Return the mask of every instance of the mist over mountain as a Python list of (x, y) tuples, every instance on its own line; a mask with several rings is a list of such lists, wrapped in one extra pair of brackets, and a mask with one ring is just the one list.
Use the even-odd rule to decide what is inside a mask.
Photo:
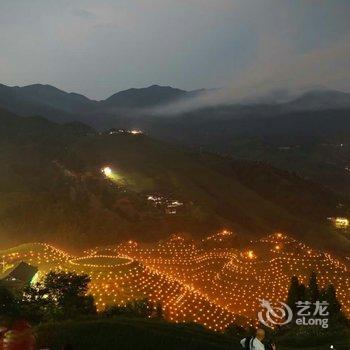
[(56, 123), (82, 122), (100, 131), (104, 131), (112, 128), (139, 129), (158, 139), (199, 150), (212, 152), (227, 156), (243, 159), (267, 162), (277, 167), (296, 172), (300, 175), (324, 184), (340, 193), (350, 190), (349, 165), (350, 152), (349, 148), (350, 122), (349, 118), (350, 102), (350, 93), (318, 88), (293, 97), (287, 90), (277, 90), (254, 100), (243, 100), (238, 104), (209, 105), (204, 102), (213, 101), (212, 97), (221, 93), (221, 89), (188, 91), (156, 85), (144, 88), (121, 91), (102, 101), (95, 101), (78, 94), (65, 92), (49, 85), (37, 84), (23, 87), (14, 87), (0, 86), (0, 106), (21, 116), (43, 116)]
[(99, 101), (91, 100), (84, 96), (73, 92), (69, 93), (56, 88), (50, 85), (34, 84), (23, 87), (0, 85), (0, 106), (23, 116), (38, 115), (45, 115), (54, 121), (60, 122), (81, 119), (93, 112), (96, 113), (107, 111), (146, 109), (152, 107), (174, 103), (180, 100), (192, 98), (203, 92), (205, 90), (191, 91), (190, 92), (166, 86), (153, 85), (149, 87), (136, 89), (134, 88), (118, 92), (104, 100)]
[(294, 110), (313, 110), (336, 109), (343, 109), (350, 108), (350, 93), (343, 92), (334, 90), (322, 89), (324, 90), (317, 90), (309, 91), (303, 94), (287, 104), (287, 107)]
[[(309, 110), (341, 109), (350, 108), (350, 93), (324, 89), (308, 91), (295, 97), (285, 90), (280, 90), (252, 99), (244, 98), (235, 102), (216, 100), (216, 96), (221, 93), (222, 89), (185, 91), (168, 86), (153, 85), (145, 88), (134, 88), (118, 92), (104, 100), (99, 101), (91, 100), (84, 96), (73, 92), (69, 93), (49, 85), (34, 84), (23, 87), (0, 85), (0, 106), (22, 116), (39, 115), (44, 115), (53, 121), (60, 122), (79, 120), (93, 123), (95, 127), (100, 127), (110, 120), (113, 115), (119, 118), (121, 114), (134, 116), (137, 110), (137, 116), (160, 115), (173, 115), (177, 116), (188, 113), (209, 109), (212, 113), (212, 117), (216, 118), (221, 111), (231, 107), (233, 112), (238, 107), (242, 108), (256, 106), (260, 108), (259, 112), (264, 114), (264, 108), (277, 107), (276, 111), (281, 112)], [(96, 121), (91, 118), (92, 114), (96, 115)]]
[(178, 89), (173, 88), (169, 86), (165, 87), (157, 85), (152, 85), (151, 87), (145, 88), (136, 89), (134, 88), (119, 92), (111, 96), (104, 101), (100, 101), (100, 105), (108, 107), (125, 108), (143, 108), (166, 104), (169, 103), (173, 103), (183, 98), (189, 97), (190, 93), (186, 91)]

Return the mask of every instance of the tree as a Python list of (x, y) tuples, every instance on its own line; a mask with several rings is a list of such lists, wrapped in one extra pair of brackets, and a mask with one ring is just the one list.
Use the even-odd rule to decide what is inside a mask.
[(323, 299), (329, 303), (328, 309), (330, 318), (332, 320), (344, 320), (346, 319), (341, 309), (341, 305), (336, 295), (336, 291), (335, 286), (331, 284), (323, 291), (322, 295)]
[(308, 290), (308, 299), (311, 303), (315, 303), (316, 301), (320, 300), (320, 292), (317, 281), (317, 276), (315, 272), (312, 272), (310, 276), (308, 287), (307, 292)]
[(19, 305), (17, 300), (15, 296), (2, 284), (0, 284), (0, 320), (6, 321), (11, 320), (19, 315)]
[(161, 302), (159, 300), (156, 304), (155, 309), (155, 318), (162, 320), (164, 319), (164, 315), (163, 306)]
[(146, 298), (144, 299), (136, 300), (130, 301), (132, 302), (127, 303), (126, 308), (128, 311), (130, 315), (144, 318), (148, 318), (151, 317), (154, 310), (154, 307), (152, 303)]
[(307, 297), (307, 289), (304, 284), (300, 283), (297, 276), (293, 276), (291, 279), (290, 285), (289, 289), (286, 303), (292, 310), (294, 315), (295, 315), (297, 310), (296, 303), (299, 301), (305, 301)]
[(324, 293), (324, 296), (326, 300), (329, 304), (329, 310), (335, 313), (339, 314), (341, 311), (341, 305), (337, 298), (336, 293), (336, 291), (334, 285), (330, 284), (326, 289)]
[[(235, 324), (231, 324), (226, 328), (225, 333), (232, 337), (239, 339), (245, 338), (247, 334), (247, 330), (243, 327), (239, 325)], [(253, 334), (254, 334), (255, 330), (254, 329), (250, 332)]]
[(286, 304), (292, 309), (293, 313), (294, 314), (295, 314), (296, 308), (296, 303), (300, 300), (299, 296), (300, 290), (300, 286), (298, 278), (295, 276), (294, 275), (291, 279), (291, 281), (288, 293)]
[(90, 278), (86, 275), (79, 275), (74, 273), (56, 272), (49, 272), (42, 282), (33, 287), (29, 287), (24, 291), (21, 304), (23, 316), (35, 323), (43, 321), (47, 321), (65, 319), (72, 319), (84, 315), (91, 315), (96, 314), (96, 308), (94, 304), (94, 300), (91, 295), (87, 295)]
[(88, 290), (88, 286), (91, 280), (88, 275), (80, 275), (73, 273), (57, 272), (50, 272), (44, 280), (43, 287), (48, 296), (49, 300), (60, 310), (64, 318), (73, 318), (80, 315), (96, 314), (96, 309), (94, 305), (94, 300), (92, 296), (87, 295)]
[(150, 318), (154, 317), (157, 318), (163, 318), (163, 312), (161, 303), (154, 304), (146, 298), (142, 299), (137, 299), (129, 301), (125, 306), (120, 306), (116, 305), (107, 307), (103, 313), (104, 316), (109, 317), (119, 316), (122, 315), (131, 317)]
[(303, 284), (299, 284), (298, 294), (300, 302), (301, 301), (306, 301), (307, 299), (307, 287)]
[(47, 321), (55, 319), (54, 315), (54, 311), (55, 307), (50, 298), (48, 298), (46, 291), (40, 283), (36, 285), (27, 287), (23, 292), (21, 302), (21, 313), (24, 318), (32, 323), (38, 323), (42, 321)]

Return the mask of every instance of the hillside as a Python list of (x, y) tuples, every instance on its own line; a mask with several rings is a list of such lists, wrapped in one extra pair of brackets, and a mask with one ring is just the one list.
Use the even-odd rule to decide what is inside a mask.
[[(295, 172), (301, 176), (322, 184), (341, 194), (350, 192), (350, 158), (349, 147), (350, 121), (349, 117), (350, 93), (326, 89), (310, 90), (292, 99), (286, 91), (281, 91), (253, 102), (243, 101), (238, 105), (198, 106), (198, 100), (194, 103), (198, 109), (178, 112), (178, 103), (185, 102), (191, 104), (191, 99), (205, 93), (208, 99), (212, 91), (208, 90), (185, 91), (167, 86), (154, 85), (144, 88), (133, 89), (117, 92), (105, 100), (95, 101), (75, 93), (68, 93), (49, 85), (34, 84), (22, 87), (10, 87), (0, 84), (0, 108), (5, 108), (21, 116), (41, 115), (52, 121), (60, 123), (79, 121), (103, 131), (113, 128), (143, 129), (151, 136), (166, 142), (247, 160), (261, 161), (286, 170)], [(168, 111), (165, 115), (159, 111)]]
[(206, 109), (171, 118), (163, 119), (159, 117), (145, 121), (139, 121), (135, 125), (148, 131), (155, 137), (195, 149), (201, 149), (237, 158), (264, 162), (280, 168), (295, 172), (300, 175), (327, 186), (340, 193), (349, 193), (350, 189), (349, 163), (350, 155), (350, 119), (348, 110), (331, 110), (283, 112), (277, 107), (257, 106), (253, 107), (230, 107), (214, 109)]
[[(0, 203), (1, 230), (4, 243), (19, 243), (36, 240), (78, 247), (113, 243), (127, 239), (139, 239), (143, 241), (153, 241), (175, 232), (185, 232), (198, 238), (226, 227), (233, 229), (243, 239), (279, 230), (285, 231), (319, 246), (328, 245), (329, 249), (347, 250), (349, 242), (345, 236), (332, 228), (326, 217), (347, 214), (349, 206), (347, 201), (324, 190), (320, 191), (309, 182), (274, 169), (250, 163), (250, 170), (257, 178), (257, 182), (247, 183), (241, 179), (239, 169), (244, 170), (247, 165), (210, 155), (198, 155), (152, 139), (144, 135), (122, 134), (99, 134), (81, 124), (58, 125), (41, 118), (20, 118), (2, 111), (0, 131), (0, 159), (2, 166), (0, 177), (1, 198)], [(270, 178), (277, 187), (283, 189), (284, 195), (276, 194), (273, 188), (262, 190)], [(105, 167), (111, 168), (112, 176), (106, 176), (100, 171)], [(305, 200), (307, 207), (299, 206)], [(338, 207), (339, 202), (343, 202), (343, 208)]]

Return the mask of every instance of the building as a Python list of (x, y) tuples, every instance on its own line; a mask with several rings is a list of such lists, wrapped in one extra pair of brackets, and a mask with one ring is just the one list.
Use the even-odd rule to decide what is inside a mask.
[(333, 224), (337, 229), (348, 229), (350, 226), (350, 220), (348, 218), (342, 217), (330, 217), (332, 218), (328, 218)]
[(10, 269), (6, 271), (0, 276), (0, 280), (6, 284), (12, 287), (22, 287), (30, 285), (35, 279), (38, 273), (38, 268), (30, 265), (22, 261)]

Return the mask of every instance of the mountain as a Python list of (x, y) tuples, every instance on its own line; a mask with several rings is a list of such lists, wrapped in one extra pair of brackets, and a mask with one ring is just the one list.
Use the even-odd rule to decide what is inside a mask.
[(35, 84), (22, 87), (11, 87), (0, 84), (0, 107), (7, 109), (19, 115), (24, 116), (40, 115), (46, 117), (55, 122), (82, 121), (90, 119), (91, 115), (95, 117), (99, 114), (112, 111), (116, 113), (121, 111), (152, 107), (164, 104), (175, 102), (183, 98), (190, 98), (203, 92), (205, 90), (191, 91), (189, 92), (167, 86), (154, 85), (146, 88), (132, 89), (121, 91), (104, 100), (98, 101), (91, 100), (84, 96), (79, 94), (66, 92), (49, 85)]
[(183, 90), (177, 89), (167, 86), (152, 85), (152, 86), (145, 88), (135, 89), (135, 88), (122, 91), (115, 94), (103, 101), (101, 101), (102, 106), (124, 108), (143, 108), (166, 104), (175, 102), (181, 98), (185, 98), (192, 95), (188, 92)]
[(1, 145), (11, 143), (15, 143), (18, 141), (23, 142), (26, 140), (30, 140), (38, 138), (37, 143), (41, 143), (52, 137), (54, 142), (55, 138), (93, 134), (97, 132), (90, 127), (79, 122), (72, 122), (61, 125), (52, 122), (40, 116), (26, 117), (20, 117), (13, 113), (3, 109), (0, 109), (0, 131)]
[[(204, 89), (191, 91), (187, 91), (167, 86), (154, 85), (143, 88), (134, 88), (118, 92), (104, 100), (98, 101), (91, 100), (80, 94), (66, 92), (49, 85), (35, 84), (22, 87), (11, 87), (0, 84), (0, 108), (4, 108), (22, 116), (42, 115), (55, 122), (82, 121), (100, 129), (114, 127), (123, 116), (147, 120), (152, 113), (152, 108), (168, 105), (171, 111), (171, 104), (197, 97), (204, 94), (209, 95), (213, 91)], [(311, 90), (292, 100), (288, 91), (275, 91), (254, 101), (243, 101), (239, 104), (233, 105), (223, 105), (200, 108), (191, 112), (183, 112), (180, 116), (202, 112), (214, 120), (224, 117), (231, 118), (253, 115), (283, 114), (295, 111), (309, 111), (350, 108), (350, 94), (334, 90)]]
[(313, 110), (336, 109), (341, 109), (350, 108), (350, 93), (341, 92), (341, 91), (322, 89), (324, 90), (313, 90), (305, 93), (295, 99), (291, 101), (286, 104), (286, 108), (290, 110)]
[(4, 85), (0, 85), (0, 107), (7, 109), (21, 116), (31, 116), (36, 115), (45, 116), (57, 122), (66, 122), (76, 120), (74, 113), (82, 107), (88, 100), (79, 95), (66, 93), (54, 87), (47, 85), (37, 85), (39, 84), (23, 87), (9, 87)]
[(15, 86), (15, 88), (21, 95), (38, 103), (62, 110), (66, 112), (76, 112), (83, 111), (89, 106), (94, 106), (95, 102), (82, 95), (74, 93), (68, 93), (49, 85), (35, 84), (33, 85), (25, 86), (21, 88)]
[(43, 116), (54, 122), (63, 123), (77, 121), (89, 125), (98, 130), (107, 130), (112, 128), (135, 129), (142, 129), (150, 135), (166, 142), (243, 159), (267, 162), (274, 166), (296, 172), (301, 176), (306, 177), (323, 184), (340, 193), (350, 192), (349, 163), (350, 154), (349, 147), (350, 121), (349, 116), (350, 94), (333, 90), (321, 89), (312, 90), (292, 100), (288, 91), (277, 91), (258, 103), (205, 107), (171, 116), (153, 114), (153, 108), (164, 104), (170, 106), (180, 100), (191, 98), (209, 92), (205, 90), (187, 91), (156, 85), (145, 88), (121, 91), (102, 101), (93, 101), (81, 95), (65, 92), (49, 85), (36, 84), (24, 87), (8, 87), (0, 84), (0, 106), (22, 116)]
[[(1, 110), (0, 115), (0, 161), (2, 165), (0, 176), (0, 230), (3, 242), (18, 243), (35, 240), (79, 247), (113, 243), (123, 240), (135, 238), (142, 241), (152, 241), (166, 237), (175, 232), (183, 232), (199, 238), (226, 227), (232, 228), (242, 240), (278, 230), (286, 231), (316, 245), (323, 245), (330, 249), (347, 250), (349, 241), (332, 228), (326, 217), (346, 214), (350, 205), (346, 200), (313, 183), (269, 166), (263, 167), (253, 162), (241, 163), (208, 154), (199, 155), (144, 136), (125, 133), (115, 134), (100, 134), (81, 124), (59, 125), (41, 118), (21, 118)], [(247, 182), (247, 175), (242, 175), (246, 170), (255, 176)], [(100, 171), (106, 167), (111, 168), (104, 174)], [(343, 202), (343, 208), (338, 207), (339, 202)]]

